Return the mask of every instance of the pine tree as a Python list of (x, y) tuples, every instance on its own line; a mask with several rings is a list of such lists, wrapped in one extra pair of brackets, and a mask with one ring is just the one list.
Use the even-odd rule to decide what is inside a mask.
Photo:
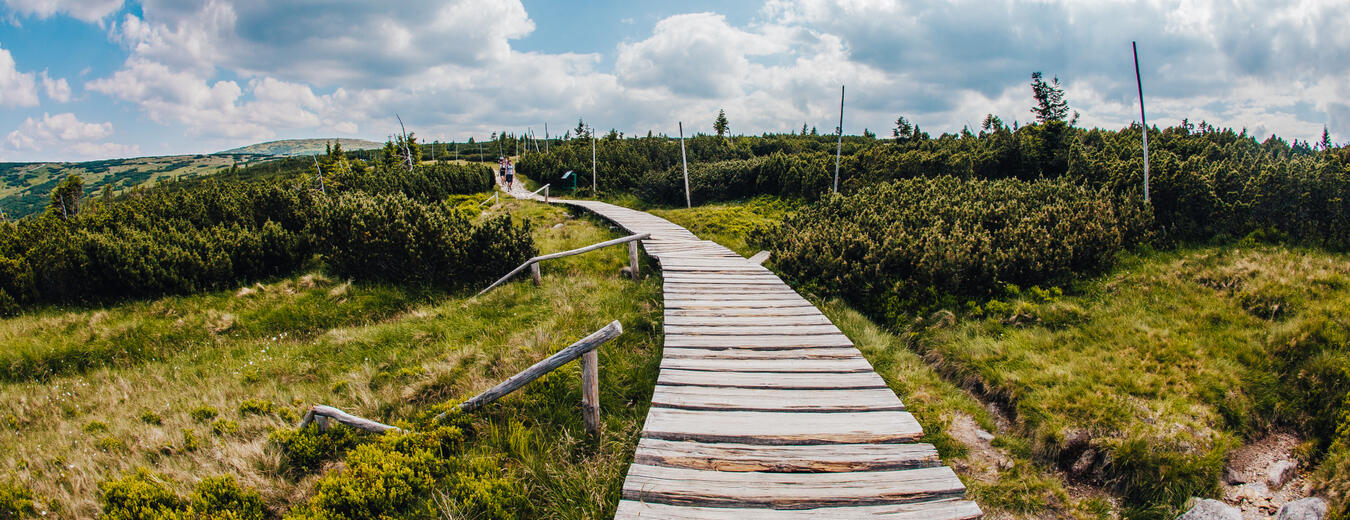
[(1322, 150), (1329, 150), (1332, 146), (1327, 126), (1324, 125), (1324, 128), (1321, 140), (1319, 144)]
[(801, 131), (801, 135), (805, 136), (806, 134), (807, 136), (807, 123), (804, 122)]
[(896, 120), (896, 127), (891, 131), (897, 142), (903, 143), (912, 139), (914, 127), (907, 119), (902, 116)]
[(84, 184), (82, 178), (72, 173), (52, 190), (48, 210), (59, 214), (66, 219), (72, 218), (79, 213), (81, 199), (83, 195), (83, 188)]
[(719, 113), (716, 118), (713, 127), (718, 137), (725, 137), (729, 129), (729, 123), (724, 109), (719, 109)]
[(1033, 95), (1037, 102), (1037, 106), (1031, 109), (1037, 120), (1042, 123), (1053, 121), (1064, 121), (1069, 113), (1069, 106), (1063, 98), (1064, 92), (1056, 76), (1050, 83), (1045, 82), (1041, 72), (1033, 72), (1031, 76)]

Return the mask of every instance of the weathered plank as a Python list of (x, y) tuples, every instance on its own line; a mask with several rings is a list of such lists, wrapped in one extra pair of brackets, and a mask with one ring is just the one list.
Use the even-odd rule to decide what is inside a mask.
[(982, 512), (973, 502), (957, 499), (944, 499), (924, 502), (873, 506), (847, 506), (791, 510), (712, 507), (693, 507), (641, 502), (634, 500), (620, 500), (615, 519), (714, 520), (837, 520), (864, 518), (879, 518), (889, 520), (971, 520), (981, 518)]
[(761, 308), (743, 307), (701, 308), (672, 308), (666, 305), (665, 314), (667, 318), (675, 317), (698, 318), (765, 318), (805, 316), (820, 316), (818, 309), (808, 304), (785, 307), (765, 307)]
[(836, 334), (764, 335), (726, 336), (714, 336), (667, 334), (665, 345), (675, 347), (767, 347), (790, 348), (815, 347), (841, 347), (852, 346), (851, 341), (844, 335)]
[(832, 325), (831, 321), (823, 315), (817, 314), (811, 314), (796, 316), (691, 316), (667, 313), (664, 319), (665, 326), (688, 326), (702, 324), (713, 326), (767, 326), (790, 325)]
[(917, 441), (922, 435), (922, 429), (909, 412), (887, 411), (844, 413), (719, 411), (700, 411), (653, 407), (650, 411), (644, 427), (644, 436), (658, 439), (774, 445), (850, 444), (859, 443), (897, 443)]
[(698, 358), (671, 357), (662, 359), (661, 369), (697, 370), (723, 372), (806, 373), (823, 373), (830, 374), (864, 372), (871, 372), (873, 367), (863, 358), (829, 359), (762, 359)]
[(639, 443), (634, 463), (647, 465), (718, 471), (759, 471), (793, 473), (899, 470), (932, 467), (940, 464), (936, 449), (930, 444), (863, 444), (791, 446), (768, 446), (731, 443), (705, 443), (651, 439), (642, 439)]
[(820, 359), (863, 359), (860, 353), (856, 348), (841, 347), (816, 347), (797, 349), (786, 348), (782, 349), (708, 348), (664, 347), (663, 357), (676, 358), (719, 359), (792, 359), (797, 360)]
[(816, 374), (809, 373), (797, 374), (776, 374), (745, 372), (712, 372), (669, 369), (661, 371), (658, 377), (658, 384), (670, 385), (743, 388), (818, 389), (883, 388), (888, 388), (883, 380), (875, 373)]
[(471, 411), (490, 403), (514, 391), (562, 365), (575, 359), (620, 335), (623, 329), (621, 324), (616, 320), (595, 332), (518, 373), (490, 389), (460, 404), (459, 409), (466, 411)]
[(843, 334), (840, 330), (832, 324), (810, 325), (779, 325), (761, 326), (739, 325), (709, 325), (703, 326), (666, 324), (665, 329), (666, 334), (697, 336), (733, 335), (737, 336), (750, 335), (790, 335), (813, 334)]
[(831, 473), (769, 473), (712, 471), (633, 464), (630, 468), (622, 493), (624, 499), (652, 503), (712, 507), (764, 507), (778, 509), (804, 509), (851, 505), (882, 505), (954, 498), (964, 495), (964, 487), (950, 468), (936, 467), (886, 471)]
[(904, 411), (904, 405), (886, 388), (836, 390), (799, 390), (732, 388), (658, 385), (652, 397), (652, 405), (691, 410), (729, 410), (795, 412)]

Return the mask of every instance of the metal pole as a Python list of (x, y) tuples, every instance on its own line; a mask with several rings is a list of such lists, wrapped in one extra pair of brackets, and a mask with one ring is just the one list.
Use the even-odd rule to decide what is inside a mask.
[(547, 127), (547, 122), (545, 122), (545, 147), (544, 149), (545, 153), (548, 153), (549, 147), (549, 135)]
[(684, 184), (686, 195), (686, 204), (687, 208), (691, 208), (691, 201), (688, 178), (687, 163), (687, 159), (684, 139), (682, 131), (682, 120), (679, 124), (679, 131), (684, 177)]
[(844, 102), (844, 86), (841, 84), (841, 93), (840, 114), (838, 132), (838, 138), (836, 158), (836, 165), (833, 186), (833, 193), (837, 193), (839, 180), (840, 159), (842, 147), (842, 129)]
[(598, 175), (596, 167), (596, 139), (593, 127), (591, 127), (590, 131), (592, 138), (592, 158), (593, 166), (592, 170), (593, 178), (593, 192), (598, 196), (598, 181), (597, 179)]
[(1132, 46), (1134, 57), (1137, 83), (1140, 101), (1140, 107), (1142, 131), (1142, 138), (1144, 165), (1144, 193), (1146, 202), (1150, 202), (1149, 175), (1148, 128), (1146, 122), (1143, 95), (1137, 53), (1137, 43), (1132, 41)]

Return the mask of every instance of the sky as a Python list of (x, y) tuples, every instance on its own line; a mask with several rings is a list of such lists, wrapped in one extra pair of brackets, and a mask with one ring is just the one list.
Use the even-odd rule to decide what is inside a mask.
[(1350, 137), (1350, 0), (1264, 2), (1236, 0), (1111, 1), (1047, 0), (762, 0), (706, 1), (404, 0), (391, 10), (383, 2), (242, 0), (0, 0), (0, 161), (68, 161), (153, 155), (209, 153), (256, 142), (290, 138), (362, 138), (381, 141), (398, 130), (397, 115), (424, 141), (482, 139), (497, 131), (558, 135), (582, 119), (597, 129), (674, 135), (681, 120), (688, 132), (709, 132), (718, 110), (725, 108), (733, 133), (788, 132), (806, 125), (831, 134), (838, 123), (840, 86), (846, 86), (843, 132), (888, 134), (900, 115), (932, 134), (975, 128), (991, 112), (1007, 122), (1031, 120), (1031, 72), (1059, 78), (1081, 126), (1117, 129), (1138, 121), (1139, 103), (1130, 44), (1137, 40), (1149, 124), (1173, 125), (1185, 118), (1266, 136), (1318, 141), (1325, 126), (1338, 144)]

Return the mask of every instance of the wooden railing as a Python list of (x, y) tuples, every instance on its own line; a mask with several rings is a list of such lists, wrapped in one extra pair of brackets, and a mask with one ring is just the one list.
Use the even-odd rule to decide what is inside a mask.
[[(600, 432), (599, 411), (598, 356), (595, 351), (599, 346), (619, 336), (623, 330), (621, 323), (616, 320), (606, 326), (509, 378), (497, 385), (460, 404), (459, 409), (468, 412), (478, 409), (503, 397), (565, 364), (580, 357), (582, 358), (582, 397), (583, 417), (587, 431), (593, 434)], [(437, 419), (445, 415), (443, 412)]]
[(494, 192), (494, 194), (483, 201), (478, 205), (480, 207), (485, 204), (491, 201), (495, 203), (495, 202), (499, 200), (499, 196), (500, 192)]
[[(622, 324), (616, 320), (598, 330), (459, 405), (460, 410), (470, 412), (492, 403), (565, 364), (580, 357), (582, 361), (582, 398), (583, 418), (587, 432), (597, 434), (600, 428), (599, 384), (598, 379), (598, 356), (595, 351), (599, 346), (616, 338), (623, 332)], [(401, 431), (400, 428), (350, 414), (342, 410), (324, 405), (313, 405), (305, 414), (298, 427), (303, 428), (314, 422), (325, 431), (330, 420), (352, 427), (376, 433), (383, 433), (390, 430)], [(441, 412), (435, 419), (439, 420), (447, 414)]]
[(549, 202), (549, 190), (550, 184), (546, 184), (538, 189), (530, 193), (530, 195), (537, 195), (540, 191), (544, 191), (544, 202)]
[(579, 254), (622, 243), (629, 243), (629, 260), (630, 264), (625, 271), (634, 279), (639, 279), (639, 267), (637, 245), (637, 241), (650, 238), (650, 233), (642, 233), (603, 242), (576, 249), (534, 257), (530, 259), (478, 293), (478, 295), (482, 295), (502, 284), (525, 269), (530, 267), (533, 280), (537, 284), (542, 282), (541, 274), (538, 265), (542, 261)]

